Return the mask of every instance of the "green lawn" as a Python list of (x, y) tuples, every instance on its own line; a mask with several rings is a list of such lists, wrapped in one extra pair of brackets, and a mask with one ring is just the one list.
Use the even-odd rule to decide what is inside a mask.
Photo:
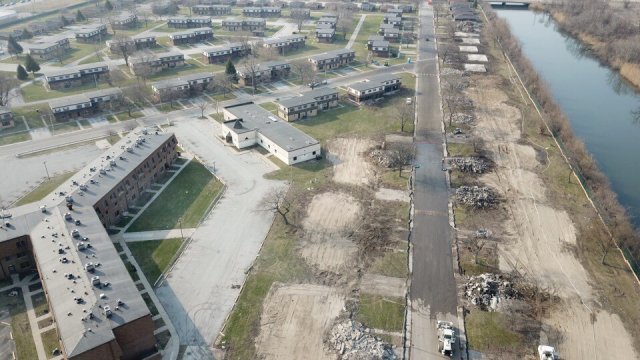
[[(45, 127), (45, 123), (42, 118), (42, 114), (48, 114), (50, 111), (48, 104), (36, 104), (23, 107), (15, 107), (11, 109), (17, 119), (19, 119), (22, 115), (26, 121), (31, 129)], [(49, 119), (46, 120), (49, 121)]]
[(408, 273), (407, 252), (386, 252), (383, 257), (376, 259), (369, 270), (370, 273), (382, 275), (391, 277), (406, 278)]
[(21, 88), (21, 92), (25, 102), (29, 102), (49, 99), (66, 96), (84, 93), (90, 91), (91, 91), (113, 87), (106, 82), (102, 81), (97, 83), (93, 82), (90, 82), (76, 86), (67, 89), (51, 90), (47, 88), (42, 84), (30, 84)]
[(12, 297), (7, 296), (7, 292), (0, 294), (0, 309), (6, 309), (10, 310), (11, 320), (12, 336), (16, 346), (16, 354), (18, 359), (36, 359), (38, 358), (30, 327), (25, 305), (23, 299), (22, 293), (20, 291), (18, 296)]
[(277, 105), (273, 102), (266, 102), (268, 103), (264, 103), (260, 104), (261, 107), (275, 114), (277, 113)]
[(128, 228), (128, 232), (173, 229), (180, 227), (179, 221), (184, 229), (196, 226), (209, 208), (213, 200), (222, 188), (222, 183), (215, 178), (204, 165), (196, 161), (192, 161), (182, 171), (149, 206), (135, 222)]
[(131, 36), (136, 35), (142, 32), (150, 29), (157, 25), (164, 23), (162, 22), (164, 21), (147, 21), (146, 26), (144, 21), (140, 20), (138, 25), (140, 26), (130, 29), (123, 30), (121, 29), (116, 30), (116, 36), (124, 35), (128, 36)]
[(16, 202), (15, 206), (18, 206), (34, 202), (41, 200), (50, 193), (67, 180), (72, 176), (73, 176), (74, 172), (69, 172), (57, 176), (53, 176), (48, 180), (46, 180), (22, 198)]
[(16, 133), (4, 134), (0, 133), (0, 146), (20, 142), (31, 140), (31, 135), (27, 132), (19, 132), (21, 133)]
[[(383, 17), (382, 15), (373, 15), (369, 14), (365, 19), (353, 45), (352, 50), (356, 50), (356, 58), (357, 58), (363, 61), (367, 58), (368, 49), (367, 48), (367, 40), (370, 35), (377, 35), (378, 33), (379, 26), (382, 21)], [(354, 20), (359, 21), (360, 17), (356, 17)]]
[(366, 326), (372, 328), (390, 331), (401, 331), (404, 325), (404, 318), (405, 300), (402, 298), (389, 298), (376, 295), (362, 294), (360, 297), (360, 304), (355, 318)]
[(57, 329), (51, 329), (41, 334), (42, 339), (45, 352), (49, 358), (55, 357), (52, 354), (54, 349), (60, 349), (60, 344), (58, 338)]
[[(180, 75), (196, 73), (205, 72), (214, 72), (214, 67), (209, 65), (205, 66), (198, 62), (192, 59), (188, 59), (190, 60), (186, 60), (186, 65), (164, 70), (155, 74), (149, 78), (149, 81), (152, 82), (168, 78), (172, 78), (176, 77)], [(223, 65), (219, 65), (220, 69), (224, 69)]]
[[(299, 129), (322, 142), (340, 136), (356, 135), (361, 136), (374, 136), (400, 131), (400, 122), (394, 118), (395, 104), (404, 104), (406, 98), (414, 95), (415, 80), (411, 74), (402, 73), (403, 86), (401, 90), (387, 99), (373, 106), (365, 106), (359, 107), (343, 100), (341, 107), (321, 112), (316, 116), (292, 123)], [(409, 134), (413, 133), (413, 124), (405, 124), (405, 133)]]
[(33, 306), (36, 316), (37, 317), (41, 316), (49, 312), (49, 308), (47, 302), (44, 291), (35, 295), (32, 295), (31, 299), (33, 304)]
[(407, 190), (410, 176), (410, 169), (403, 169), (401, 174), (395, 169), (384, 170), (380, 175), (381, 186), (391, 188), (403, 190)]
[(131, 252), (138, 263), (148, 281), (153, 284), (167, 267), (169, 263), (180, 247), (182, 243), (182, 239), (178, 238), (173, 239), (155, 240), (136, 242), (131, 242), (127, 244)]
[(105, 47), (105, 41), (111, 37), (107, 36), (99, 43), (80, 43), (72, 39), (70, 44), (71, 48), (67, 51), (63, 57), (61, 62), (57, 59), (52, 61), (49, 65), (58, 66), (64, 66), (70, 63), (78, 60), (84, 57), (102, 49)]
[(465, 318), (465, 323), (467, 339), (469, 348), (478, 351), (489, 351), (495, 349), (517, 347), (521, 341), (520, 335), (514, 332), (508, 331), (508, 326), (509, 318), (503, 314), (496, 312), (486, 312), (476, 309), (472, 309), (470, 313)]
[(98, 54), (97, 53), (90, 56), (79, 62), (79, 65), (88, 64), (92, 63), (99, 62), (103, 61), (102, 57)]

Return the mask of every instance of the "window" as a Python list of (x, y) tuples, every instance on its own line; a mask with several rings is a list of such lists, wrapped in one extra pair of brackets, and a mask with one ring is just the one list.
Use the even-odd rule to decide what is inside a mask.
[(293, 157), (293, 161), (297, 161), (297, 157)]
[(316, 155), (316, 151), (314, 151), (313, 150), (312, 155)]

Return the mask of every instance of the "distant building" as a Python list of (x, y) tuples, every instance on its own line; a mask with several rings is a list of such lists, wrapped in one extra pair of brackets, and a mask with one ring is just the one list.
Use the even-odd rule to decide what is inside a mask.
[(401, 14), (391, 13), (386, 13), (388, 14), (384, 14), (383, 21), (384, 24), (388, 24), (392, 25), (397, 28), (399, 28), (402, 26), (402, 22), (403, 20)]
[(185, 65), (184, 53), (174, 51), (168, 51), (170, 52), (156, 53), (147, 53), (141, 54), (129, 61), (129, 67), (132, 74), (137, 75), (141, 74), (141, 72), (147, 71), (152, 74), (157, 73), (165, 69), (170, 68), (180, 67)]
[(223, 111), (224, 121), (221, 127), (221, 136), (228, 143), (240, 149), (258, 145), (286, 164), (291, 165), (302, 162), (315, 159), (321, 156), (321, 146), (318, 141), (286, 122), (278, 120), (277, 116), (252, 102), (226, 106)]
[(49, 106), (56, 120), (66, 120), (81, 117), (88, 117), (108, 107), (115, 107), (114, 102), (122, 97), (121, 89), (115, 88), (109, 88), (101, 90), (55, 99), (49, 100)]
[(334, 41), (336, 33), (334, 28), (328, 27), (322, 27), (320, 28), (316, 28), (315, 32), (316, 36), (316, 38), (319, 42), (330, 43)]
[(172, 41), (173, 45), (179, 45), (183, 44), (204, 42), (208, 41), (213, 40), (213, 30), (209, 27), (202, 28), (196, 28), (180, 32), (169, 34), (169, 37)]
[(349, 64), (355, 60), (355, 51), (350, 49), (345, 48), (324, 53), (312, 56), (308, 59), (314, 66), (315, 70), (331, 70)]
[(263, 18), (249, 18), (241, 19), (233, 18), (229, 18), (223, 20), (221, 25), (224, 30), (231, 31), (260, 31), (266, 29), (266, 20)]
[(193, 13), (200, 15), (205, 15), (216, 16), (227, 15), (231, 14), (231, 6), (227, 5), (215, 4), (217, 5), (196, 5), (191, 7)]
[(182, 16), (178, 17), (172, 17), (168, 18), (167, 23), (168, 28), (194, 28), (211, 27), (211, 17), (207, 16), (197, 16), (187, 17)]
[(371, 49), (370, 49), (375, 56), (382, 57), (389, 57), (391, 54), (389, 41), (383, 40), (377, 40), (372, 42)]
[(313, 90), (292, 98), (278, 101), (278, 116), (290, 122), (309, 117), (316, 116), (318, 111), (329, 109), (338, 105), (338, 90), (331, 88), (318, 88)]
[(335, 28), (337, 24), (337, 17), (332, 15), (324, 15), (315, 23), (318, 25), (327, 25), (335, 29)]
[(92, 25), (88, 25), (79, 27), (74, 31), (77, 42), (83, 42), (85, 43), (102, 41), (107, 33), (107, 26), (104, 24), (96, 24)]
[(286, 51), (300, 48), (305, 47), (306, 43), (306, 37), (303, 35), (290, 35), (286, 36), (278, 37), (263, 40), (263, 46), (267, 48), (273, 48), (277, 49), (279, 54), (282, 54)]
[(385, 40), (392, 42), (399, 42), (401, 37), (401, 32), (399, 29), (395, 28), (387, 28), (389, 29), (385, 29), (383, 35)]
[(311, 15), (311, 13), (310, 9), (298, 8), (292, 8), (290, 11), (290, 17), (296, 19), (309, 19)]
[(166, 101), (172, 98), (190, 96), (194, 94), (205, 90), (213, 85), (214, 77), (212, 73), (204, 72), (202, 73), (198, 73), (185, 75), (178, 78), (164, 80), (154, 83), (151, 87), (157, 101)]
[(277, 7), (244, 7), (242, 10), (243, 15), (249, 17), (281, 17), (281, 8)]
[(29, 43), (25, 44), (25, 46), (28, 50), (30, 55), (36, 59), (46, 60), (50, 60), (61, 56), (70, 49), (70, 42), (68, 38), (64, 36), (51, 36)]
[(253, 69), (246, 66), (241, 67), (237, 72), (240, 84), (246, 86), (253, 86), (254, 82), (256, 84), (274, 81), (274, 80), (287, 77), (290, 73), (291, 69), (290, 63), (284, 60), (280, 61), (276, 60), (277, 61), (271, 61), (256, 65)]
[(118, 51), (119, 46), (124, 46), (131, 51), (139, 50), (156, 47), (157, 45), (156, 37), (152, 35), (135, 35), (129, 39), (107, 40), (106, 45), (112, 53)]
[(130, 12), (123, 12), (114, 18), (111, 22), (111, 27), (114, 29), (128, 29), (137, 27), (138, 23), (138, 19), (137, 15)]
[(401, 88), (401, 79), (398, 75), (390, 74), (383, 74), (381, 75), (373, 76), (364, 81), (355, 83), (347, 87), (347, 92), (350, 99), (358, 103), (369, 100), (374, 100), (385, 96), (395, 92)]
[(360, 9), (363, 11), (368, 11), (373, 12), (371, 11), (376, 11), (376, 5), (371, 3), (365, 2), (364, 2), (360, 4)]
[(209, 64), (220, 63), (226, 62), (229, 58), (245, 56), (251, 52), (251, 48), (247, 44), (239, 43), (230, 43), (230, 44), (218, 46), (207, 49), (203, 51), (203, 55)]
[(54, 90), (72, 88), (86, 83), (102, 81), (109, 78), (110, 70), (108, 64), (102, 62), (85, 64), (73, 67), (62, 68), (54, 71), (46, 71), (44, 75), (46, 83), (49, 88)]
[(0, 106), (0, 129), (11, 128), (9, 127), (14, 127), (14, 116), (10, 109), (6, 107), (2, 106)]
[(370, 35), (367, 40), (367, 49), (370, 50), (371, 50), (372, 46), (374, 41), (380, 41), (384, 40), (384, 36), (380, 35)]

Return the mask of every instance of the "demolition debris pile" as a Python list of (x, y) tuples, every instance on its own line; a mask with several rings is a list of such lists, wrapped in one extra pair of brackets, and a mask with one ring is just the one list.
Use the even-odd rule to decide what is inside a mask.
[(480, 23), (468, 21), (465, 21), (461, 22), (456, 22), (456, 26), (457, 30), (462, 32), (479, 34), (481, 30), (481, 26)]
[(460, 113), (454, 113), (452, 116), (452, 121), (458, 124), (468, 124), (474, 121), (474, 117), (472, 114)]
[(377, 164), (382, 167), (389, 168), (393, 166), (393, 160), (391, 155), (388, 151), (381, 149), (374, 149), (369, 153), (369, 157)]
[(470, 206), (477, 208), (486, 208), (490, 207), (497, 202), (497, 200), (494, 191), (488, 187), (468, 186), (462, 186), (456, 189), (456, 199), (458, 203), (463, 205)]
[(477, 276), (471, 276), (465, 285), (465, 296), (470, 302), (485, 311), (495, 311), (502, 300), (507, 299), (521, 299), (522, 297), (518, 290), (514, 288), (513, 283), (501, 275), (489, 273), (485, 273)]
[(371, 334), (369, 329), (366, 328), (361, 324), (352, 320), (348, 320), (338, 323), (334, 326), (330, 333), (328, 341), (331, 347), (339, 352), (339, 358), (343, 360), (359, 360), (363, 359), (386, 360), (395, 360), (397, 357), (393, 350), (393, 346), (384, 342), (379, 338)]
[(449, 163), (451, 167), (458, 170), (462, 172), (470, 172), (474, 173), (481, 174), (485, 172), (489, 169), (489, 164), (487, 160), (483, 158), (473, 157), (459, 157), (457, 158), (450, 158)]

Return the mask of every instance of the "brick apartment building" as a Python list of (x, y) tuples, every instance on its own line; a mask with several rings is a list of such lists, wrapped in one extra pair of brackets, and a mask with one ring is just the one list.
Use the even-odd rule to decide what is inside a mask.
[(119, 51), (119, 46), (124, 46), (131, 51), (146, 49), (156, 47), (158, 44), (155, 36), (151, 35), (136, 35), (132, 37), (127, 39), (109, 40), (106, 41), (106, 45), (112, 53)]
[(173, 33), (168, 36), (172, 41), (173, 45), (177, 45), (210, 41), (214, 38), (212, 29), (209, 27), (202, 28), (196, 28), (180, 32)]
[(281, 8), (277, 7), (244, 7), (242, 10), (243, 16), (252, 17), (281, 17)]
[(92, 25), (81, 26), (74, 31), (75, 37), (78, 42), (88, 43), (93, 42), (98, 42), (103, 40), (107, 34), (107, 26), (104, 24), (96, 24)]
[(73, 67), (63, 68), (53, 71), (48, 71), (44, 73), (45, 80), (48, 87), (53, 90), (70, 88), (90, 82), (94, 82), (96, 83), (109, 79), (110, 68), (107, 63), (100, 62), (81, 65)]
[(29, 53), (34, 59), (49, 60), (59, 57), (66, 53), (71, 48), (69, 39), (65, 36), (51, 36), (29, 43), (25, 44), (25, 46), (28, 50)]
[(315, 31), (316, 39), (320, 42), (328, 43), (332, 43), (335, 39), (336, 32), (335, 29), (328, 26), (323, 27), (321, 26), (322, 27), (317, 27)]
[(189, 74), (176, 78), (159, 81), (151, 85), (154, 96), (157, 101), (166, 101), (173, 98), (191, 96), (212, 87), (214, 83), (214, 77), (212, 73), (205, 72), (201, 73)]
[(108, 88), (91, 92), (49, 100), (48, 104), (55, 119), (62, 121), (82, 117), (88, 117), (104, 109), (117, 108), (119, 100), (123, 97), (120, 88)]
[(193, 13), (200, 15), (218, 16), (231, 14), (231, 6), (227, 5), (216, 4), (214, 5), (196, 5), (191, 7)]
[(237, 58), (245, 56), (251, 52), (251, 47), (246, 44), (241, 43), (237, 42), (210, 48), (203, 51), (203, 55), (205, 59), (209, 64), (222, 63), (226, 62), (231, 58)]
[(309, 57), (309, 61), (313, 64), (314, 68), (319, 71), (324, 70), (330, 70), (338, 68), (345, 65), (349, 64), (355, 60), (355, 51), (350, 49), (345, 48), (324, 53)]
[(320, 111), (332, 108), (338, 105), (338, 90), (331, 88), (318, 88), (289, 99), (281, 100), (277, 102), (278, 108), (278, 116), (289, 122), (310, 117), (316, 116), (318, 111)]
[(292, 8), (290, 11), (290, 17), (294, 19), (310, 19), (311, 15), (311, 13), (310, 9), (300, 8)]
[(138, 26), (138, 19), (137, 15), (130, 12), (124, 12), (113, 18), (110, 22), (112, 29), (129, 29), (134, 28)]
[(161, 358), (154, 335), (155, 325), (148, 307), (128, 273), (104, 227), (113, 223), (132, 201), (169, 167), (176, 157), (176, 137), (172, 134), (142, 134), (136, 131), (130, 134), (55, 190), (41, 201), (10, 209), (11, 217), (3, 219), (3, 227), (0, 233), (0, 279), (7, 279), (13, 274), (22, 274), (37, 270), (56, 327), (62, 358), (72, 360), (131, 360), (138, 359), (157, 360)]
[(167, 21), (167, 26), (170, 28), (194, 28), (211, 27), (211, 17), (207, 16), (193, 16), (191, 17), (170, 17)]
[(281, 61), (277, 60), (263, 63), (264, 64), (259, 64), (253, 69), (246, 67), (247, 66), (240, 68), (237, 72), (240, 84), (244, 86), (252, 86), (255, 82), (256, 84), (270, 82), (282, 78), (286, 78), (290, 74), (291, 68), (289, 61)]
[(369, 100), (374, 100), (394, 93), (401, 88), (401, 79), (398, 75), (390, 74), (383, 74), (381, 75), (373, 76), (364, 81), (355, 83), (347, 87), (347, 92), (350, 99), (358, 103)]
[(266, 48), (270, 48), (277, 49), (279, 54), (283, 54), (288, 51), (297, 49), (305, 47), (306, 43), (306, 37), (303, 35), (290, 35), (286, 36), (278, 37), (266, 39), (263, 42), (263, 46)]
[(265, 30), (266, 26), (266, 20), (263, 18), (246, 18), (242, 19), (234, 18), (229, 18), (223, 20), (221, 25), (224, 30), (231, 31), (249, 31), (253, 32)]
[(156, 53), (149, 52), (139, 55), (135, 58), (129, 61), (129, 67), (132, 74), (137, 75), (146, 72), (153, 74), (157, 73), (166, 69), (184, 66), (185, 64), (184, 54), (176, 51), (168, 51), (170, 52)]

